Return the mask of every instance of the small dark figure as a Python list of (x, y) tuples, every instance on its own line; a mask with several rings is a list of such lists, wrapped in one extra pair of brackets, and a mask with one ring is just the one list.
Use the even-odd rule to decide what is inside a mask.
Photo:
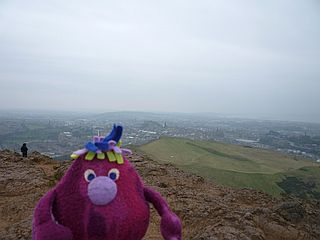
[(23, 143), (22, 147), (21, 148), (22, 155), (23, 157), (27, 157), (28, 147), (27, 149), (26, 143)]

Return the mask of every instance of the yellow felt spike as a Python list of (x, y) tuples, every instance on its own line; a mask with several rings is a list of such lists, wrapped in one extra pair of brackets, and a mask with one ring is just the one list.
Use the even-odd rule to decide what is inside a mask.
[(115, 153), (116, 159), (118, 164), (123, 164), (124, 162), (123, 158), (121, 154), (116, 153), (116, 155)]
[(75, 154), (73, 154), (70, 156), (72, 160), (73, 158), (74, 160), (78, 158), (79, 156)]
[(101, 160), (105, 159), (105, 154), (103, 153), (98, 153), (97, 156), (97, 158)]
[(93, 152), (88, 152), (86, 155), (85, 159), (90, 161), (93, 160), (93, 159), (95, 155), (95, 153)]
[(117, 144), (116, 145), (116, 146), (121, 147), (122, 144), (122, 140), (119, 140)]
[(112, 151), (108, 151), (110, 152), (107, 152), (107, 156), (109, 160), (109, 162), (115, 162), (116, 160), (116, 158), (113, 152)]

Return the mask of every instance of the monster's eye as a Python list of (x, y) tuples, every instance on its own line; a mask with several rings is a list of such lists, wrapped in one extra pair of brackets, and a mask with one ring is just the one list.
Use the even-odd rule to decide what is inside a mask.
[(118, 169), (114, 168), (110, 170), (108, 174), (108, 177), (114, 181), (118, 180), (118, 179), (120, 175), (120, 173)]
[(84, 174), (85, 180), (88, 182), (92, 181), (96, 176), (95, 172), (91, 169), (87, 169)]

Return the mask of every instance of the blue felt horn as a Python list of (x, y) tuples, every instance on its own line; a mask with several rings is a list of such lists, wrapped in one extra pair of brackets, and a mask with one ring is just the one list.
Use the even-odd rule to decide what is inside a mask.
[(109, 141), (113, 140), (114, 141), (117, 143), (118, 143), (122, 135), (123, 128), (121, 127), (123, 126), (117, 126), (114, 124), (113, 128), (109, 135), (104, 138), (102, 142), (88, 142), (85, 146), (85, 148), (89, 151), (93, 152), (102, 151), (108, 151), (109, 149)]
[(103, 142), (109, 142), (111, 140), (116, 141), (114, 142), (118, 143), (122, 135), (123, 127), (119, 125), (120, 126), (117, 126), (114, 124), (113, 128), (110, 134), (104, 138)]

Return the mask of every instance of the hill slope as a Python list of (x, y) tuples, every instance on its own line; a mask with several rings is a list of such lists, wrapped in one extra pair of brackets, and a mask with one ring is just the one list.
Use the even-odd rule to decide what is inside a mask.
[[(206, 178), (212, 179), (223, 185), (237, 188), (248, 187), (264, 191), (278, 197), (282, 192), (286, 191), (286, 187), (291, 179), (285, 176), (297, 177), (304, 180), (310, 180), (310, 176), (314, 176), (312, 180), (314, 184), (315, 191), (320, 190), (320, 170), (319, 165), (307, 160), (295, 158), (272, 151), (259, 149), (250, 148), (234, 145), (215, 142), (199, 141), (177, 138), (162, 138), (158, 140), (139, 147), (138, 149), (157, 161), (167, 163), (171, 163), (182, 169), (202, 176)], [(277, 182), (288, 181), (281, 186)], [(307, 171), (299, 171), (300, 168), (307, 169)]]
[[(143, 155), (135, 155), (129, 159), (135, 166), (137, 170), (147, 185), (151, 186), (162, 194), (168, 200), (170, 207), (181, 217), (183, 224), (183, 239), (270, 239), (274, 240), (297, 239), (320, 239), (320, 209), (319, 204), (310, 202), (306, 203), (299, 200), (290, 199), (286, 200), (277, 200), (261, 192), (247, 189), (237, 190), (221, 187), (200, 177), (182, 171), (169, 164), (160, 164)], [(11, 152), (1, 151), (0, 156), (1, 167), (0, 172), (0, 239), (6, 240), (21, 239), (31, 239), (31, 221), (33, 208), (40, 197), (53, 185), (55, 180), (60, 177), (72, 162), (59, 163), (38, 154), (32, 156), (28, 159), (23, 159)], [(152, 207), (150, 227), (144, 240), (157, 240), (161, 239), (159, 231), (159, 218)]]

